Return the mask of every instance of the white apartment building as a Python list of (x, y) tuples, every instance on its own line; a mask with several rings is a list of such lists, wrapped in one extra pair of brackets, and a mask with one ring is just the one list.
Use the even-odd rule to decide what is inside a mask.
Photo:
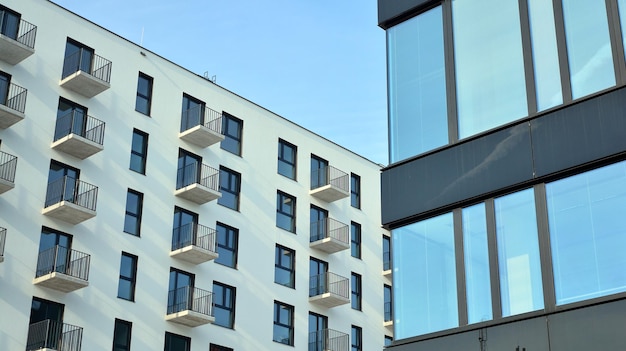
[(379, 351), (391, 337), (389, 251), (388, 231), (381, 229), (379, 166), (163, 58), (100, 27), (47, 0), (0, 0), (0, 297), (0, 350), (116, 351), (287, 350)]

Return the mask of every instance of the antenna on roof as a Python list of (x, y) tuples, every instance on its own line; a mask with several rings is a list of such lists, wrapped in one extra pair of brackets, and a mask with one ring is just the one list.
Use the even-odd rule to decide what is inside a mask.
[(216, 75), (214, 75), (210, 77), (209, 78), (209, 74), (208, 71), (205, 71), (203, 76), (204, 76), (205, 79), (211, 81), (212, 83), (216, 83)]

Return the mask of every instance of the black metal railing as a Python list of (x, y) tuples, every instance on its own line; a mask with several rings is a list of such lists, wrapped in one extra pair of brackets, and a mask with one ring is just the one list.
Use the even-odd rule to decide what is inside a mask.
[(390, 302), (385, 302), (384, 305), (384, 320), (385, 322), (392, 321), (393, 319), (393, 314), (392, 303)]
[(342, 171), (331, 166), (326, 167), (321, 169), (312, 170), (311, 175), (311, 190), (328, 185), (338, 188), (348, 193), (349, 187), (349, 175)]
[(390, 251), (384, 251), (383, 254), (383, 270), (386, 271), (391, 269), (391, 255)]
[(313, 242), (327, 238), (332, 238), (344, 243), (349, 244), (349, 230), (348, 225), (339, 221), (330, 218), (326, 218), (321, 220), (311, 222), (310, 231), (310, 242)]
[(14, 28), (10, 33), (7, 31), (1, 31), (3, 35), (20, 43), (32, 49), (34, 49), (36, 34), (37, 30), (37, 26), (24, 20), (20, 19), (19, 26), (16, 32)]
[(58, 321), (52, 320), (44, 320), (31, 324), (29, 327), (27, 340), (26, 351), (45, 349), (50, 349), (60, 351), (81, 351), (82, 336), (83, 328)]
[(61, 273), (66, 275), (86, 281), (88, 281), (90, 261), (90, 255), (85, 253), (67, 248), (56, 244), (54, 247), (39, 252), (36, 274), (36, 278), (48, 274), (55, 272)]
[(340, 296), (345, 298), (349, 298), (349, 279), (333, 273), (329, 272), (313, 276), (310, 277), (310, 288), (309, 295), (310, 297), (319, 295), (329, 293)]
[(185, 286), (168, 292), (168, 297), (167, 314), (170, 314), (188, 310), (203, 314), (209, 316), (213, 316), (213, 307), (212, 292), (189, 286)]
[(336, 330), (330, 329), (321, 329), (323, 330), (316, 331), (309, 333), (309, 344), (308, 351), (349, 351), (349, 338), (348, 334), (340, 332)]
[(86, 51), (82, 49), (64, 58), (65, 59), (63, 67), (62, 78), (63, 79), (70, 75), (79, 71), (83, 71), (100, 80), (109, 83), (110, 81), (112, 62), (102, 57), (92, 53), (87, 55), (83, 53)]
[(219, 170), (213, 168), (207, 165), (198, 163), (193, 163), (178, 169), (177, 176), (177, 183), (176, 190), (196, 183), (218, 192), (219, 182)]
[(5, 242), (6, 238), (7, 229), (5, 228), (0, 227), (0, 257), (3, 257), (4, 255)]
[(182, 132), (198, 125), (202, 125), (215, 132), (221, 134), (222, 124), (222, 113), (211, 109), (205, 106), (199, 105), (182, 112), (181, 119), (181, 127), (180, 131)]
[(46, 196), (45, 207), (47, 207), (62, 201), (67, 201), (90, 210), (95, 211), (96, 207), (98, 188), (96, 186), (68, 176), (64, 176), (48, 184)]
[(27, 89), (15, 84), (11, 83), (7, 87), (6, 85), (0, 89), (2, 91), (6, 92), (6, 96), (0, 94), (0, 104), (5, 106), (8, 108), (21, 113), (24, 113), (26, 104), (27, 93)]
[(13, 155), (6, 153), (0, 151), (0, 178), (13, 184), (15, 180), (15, 175), (17, 163), (17, 157)]
[(102, 121), (91, 116), (85, 115), (82, 111), (72, 110), (66, 114), (57, 118), (54, 136), (54, 141), (56, 141), (71, 134), (75, 134), (101, 145), (103, 144), (105, 127), (105, 122)]
[(195, 223), (190, 223), (173, 229), (172, 240), (172, 250), (176, 250), (188, 246), (193, 245), (212, 252), (216, 252), (216, 232), (214, 229)]

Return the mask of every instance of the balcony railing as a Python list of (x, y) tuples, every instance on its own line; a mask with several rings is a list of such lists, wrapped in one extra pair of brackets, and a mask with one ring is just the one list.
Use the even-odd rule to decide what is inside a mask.
[(211, 167), (205, 164), (193, 163), (178, 169), (177, 176), (177, 190), (190, 185), (198, 184), (218, 192), (219, 180), (219, 170)]
[(14, 187), (15, 176), (17, 163), (17, 157), (13, 155), (6, 153), (0, 151), (0, 194)]
[(216, 232), (214, 229), (195, 223), (190, 223), (173, 229), (172, 242), (172, 250), (180, 249), (192, 245), (212, 252), (216, 252)]
[(64, 176), (48, 184), (45, 205), (47, 207), (65, 201), (95, 212), (98, 192), (98, 187), (80, 180), (68, 176)]
[(196, 312), (208, 316), (213, 316), (213, 307), (212, 292), (189, 286), (185, 286), (174, 290), (169, 291), (168, 296), (167, 314), (172, 314), (187, 310)]
[(54, 137), (54, 142), (70, 134), (75, 134), (102, 146), (104, 138), (105, 122), (102, 121), (91, 116), (86, 116), (81, 112), (74, 110), (57, 119)]
[(82, 336), (83, 328), (57, 321), (51, 320), (44, 320), (31, 324), (29, 327), (27, 340), (26, 351), (46, 349), (61, 351), (81, 351)]
[(2, 32), (4, 36), (14, 40), (32, 49), (34, 49), (36, 34), (37, 30), (37, 26), (24, 20), (20, 19), (19, 25), (17, 33), (13, 33), (14, 35), (6, 35), (9, 33)]
[(317, 221), (311, 222), (310, 242), (321, 240), (327, 238), (331, 238), (347, 244), (349, 243), (349, 232), (348, 225), (339, 221), (335, 220), (331, 218), (327, 218)]
[(342, 171), (331, 166), (328, 166), (324, 168), (311, 171), (311, 189), (310, 194), (319, 198), (327, 202), (332, 202), (342, 198), (348, 197), (350, 196), (349, 189), (349, 175)]
[(222, 113), (211, 109), (205, 106), (198, 105), (198, 106), (189, 109), (182, 112), (181, 121), (181, 127), (180, 131), (182, 132), (196, 126), (201, 125), (221, 135), (222, 123)]
[(387, 271), (391, 270), (391, 255), (390, 251), (384, 251), (383, 254), (383, 271)]
[(80, 50), (75, 53), (65, 57), (62, 75), (62, 80), (74, 73), (82, 71), (106, 83), (110, 83), (112, 62), (102, 57), (92, 53), (93, 56), (90, 63), (83, 62), (84, 57), (83, 50)]
[(309, 344), (308, 351), (349, 351), (349, 338), (348, 334), (344, 333), (331, 329), (325, 329), (309, 333)]
[(0, 38), (0, 59), (1, 59), (13, 65), (18, 63), (34, 53), (34, 48), (36, 36), (37, 28), (36, 26), (24, 20), (20, 19), (17, 28), (12, 26), (10, 30), (3, 28)]
[(55, 272), (59, 273), (82, 280), (88, 281), (90, 261), (90, 255), (79, 251), (69, 249), (60, 245), (56, 245), (39, 253), (36, 273), (36, 278)]
[(5, 228), (0, 227), (0, 262), (3, 262), (4, 258), (4, 252), (6, 237), (7, 229)]
[(25, 112), (26, 101), (27, 95), (27, 89), (11, 82), (8, 87), (6, 96), (0, 96), (0, 104), (5, 106), (10, 109), (18, 112), (22, 114)]
[(321, 295), (328, 293), (342, 298), (349, 299), (349, 279), (333, 273), (329, 272), (310, 277), (310, 287), (309, 296), (311, 297)]

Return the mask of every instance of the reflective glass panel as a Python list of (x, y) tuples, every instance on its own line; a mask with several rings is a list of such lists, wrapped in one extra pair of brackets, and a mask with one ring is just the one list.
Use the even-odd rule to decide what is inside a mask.
[(546, 185), (550, 235), (556, 299), (559, 305), (626, 291), (626, 228), (624, 213), (626, 206), (626, 161), (615, 164), (557, 181)]
[(618, 2), (618, 11), (620, 19), (621, 28), (622, 34), (622, 38), (625, 50), (626, 50), (626, 0), (617, 0)]
[(394, 268), (393, 278), (394, 300), (394, 332), (396, 338), (401, 339), (451, 328), (458, 326), (458, 313), (455, 256), (453, 221), (452, 213), (442, 215), (419, 222), (394, 230), (392, 235)]

